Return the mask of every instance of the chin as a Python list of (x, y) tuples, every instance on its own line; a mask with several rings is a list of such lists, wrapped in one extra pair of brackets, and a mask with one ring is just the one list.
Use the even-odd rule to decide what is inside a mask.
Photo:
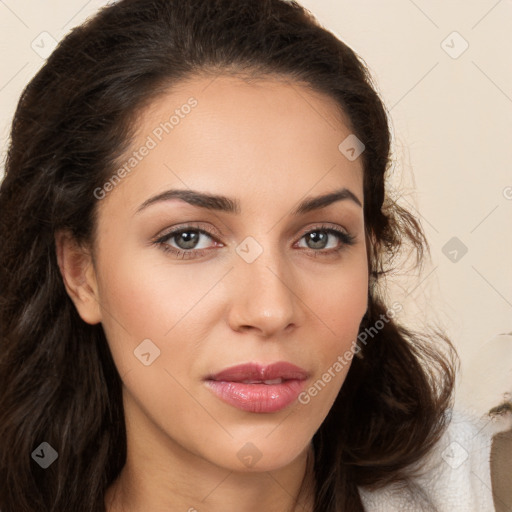
[(293, 462), (305, 452), (309, 446), (306, 442), (304, 446), (296, 444), (283, 448), (283, 443), (276, 444), (263, 439), (259, 442), (257, 441), (237, 442), (236, 447), (229, 449), (234, 451), (234, 456), (226, 460), (225, 456), (226, 452), (220, 454), (217, 465), (223, 466), (231, 471), (242, 473), (248, 473), (276, 471), (286, 467)]

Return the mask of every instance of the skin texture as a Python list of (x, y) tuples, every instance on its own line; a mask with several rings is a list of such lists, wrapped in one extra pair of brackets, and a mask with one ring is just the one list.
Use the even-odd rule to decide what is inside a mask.
[[(344, 366), (307, 405), (297, 402), (276, 413), (249, 413), (224, 403), (205, 386), (204, 377), (239, 363), (288, 361), (309, 371), (308, 389), (352, 346), (367, 306), (368, 274), (363, 208), (348, 199), (299, 216), (291, 213), (300, 201), (346, 187), (363, 203), (362, 159), (348, 160), (337, 147), (351, 133), (337, 111), (334, 101), (301, 85), (273, 77), (252, 81), (223, 75), (191, 78), (158, 98), (137, 117), (137, 134), (122, 164), (151, 137), (158, 143), (99, 203), (98, 224), (93, 248), (80, 248), (63, 232), (56, 237), (59, 262), (68, 292), (85, 323), (101, 322), (122, 381), (128, 444), (127, 463), (106, 499), (108, 512), (154, 510), (183, 511), (290, 511), (306, 471), (306, 457), (312, 438), (326, 416), (341, 387), (350, 364)], [(239, 202), (241, 213), (211, 212), (177, 199), (158, 202), (136, 212), (145, 201), (169, 189), (189, 189), (226, 196)], [(201, 235), (197, 247), (206, 249), (198, 258), (180, 258), (162, 249), (165, 244), (178, 248), (184, 239), (170, 237), (160, 245), (151, 242), (173, 228), (193, 223), (193, 228), (210, 229), (213, 236)], [(331, 233), (324, 248), (308, 240), (306, 233), (319, 230), (323, 223), (355, 236), (354, 245), (348, 245)], [(192, 96), (198, 104), (158, 141), (153, 131)], [(145, 338), (159, 348), (161, 354), (147, 367), (133, 353)], [(250, 264), (235, 249), (250, 235), (264, 251)], [(261, 458), (250, 468), (236, 454), (250, 441)], [(312, 506), (307, 496), (301, 498), (305, 510)], [(342, 246), (340, 252), (327, 251)]]

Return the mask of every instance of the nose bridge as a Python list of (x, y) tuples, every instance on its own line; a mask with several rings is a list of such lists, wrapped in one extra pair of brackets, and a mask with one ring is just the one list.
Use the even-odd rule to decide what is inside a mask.
[[(251, 237), (247, 237), (236, 249), (235, 267), (232, 278), (236, 291), (233, 295), (230, 318), (235, 329), (252, 327), (269, 334), (285, 328), (296, 320), (294, 316), (296, 312), (296, 300), (287, 266), (278, 246), (268, 243), (264, 244)], [(269, 241), (270, 236), (265, 239)]]

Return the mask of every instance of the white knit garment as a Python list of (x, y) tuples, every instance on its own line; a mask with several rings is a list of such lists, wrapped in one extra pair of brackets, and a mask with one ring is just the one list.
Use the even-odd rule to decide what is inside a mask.
[(424, 511), (451, 512), (494, 512), (490, 467), (490, 453), (493, 435), (510, 427), (510, 418), (495, 420), (474, 418), (464, 411), (452, 410), (450, 423), (445, 433), (426, 459), (424, 469), (421, 476), (414, 478), (408, 487), (388, 487), (375, 491), (368, 491), (363, 488), (359, 489), (366, 512)]

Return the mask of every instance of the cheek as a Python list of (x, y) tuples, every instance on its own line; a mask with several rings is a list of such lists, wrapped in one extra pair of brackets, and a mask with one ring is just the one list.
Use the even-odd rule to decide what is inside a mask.
[[(163, 363), (171, 353), (174, 367), (187, 367), (177, 361), (186, 357), (187, 352), (179, 349), (178, 340), (188, 340), (201, 339), (210, 320), (217, 315), (214, 303), (206, 295), (223, 274), (222, 269), (216, 271), (207, 265), (192, 270), (192, 266), (168, 265), (152, 254), (147, 257), (121, 250), (109, 252), (117, 256), (109, 261), (105, 260), (99, 263), (99, 276), (100, 298), (103, 309), (103, 318), (102, 323), (115, 360), (121, 374), (134, 366), (139, 366), (133, 351), (146, 339), (151, 340), (161, 352), (158, 363)], [(190, 320), (197, 318), (199, 314), (202, 322)]]
[(350, 369), (354, 355), (354, 350), (361, 321), (367, 309), (368, 289), (367, 265), (358, 259), (356, 264), (339, 268), (338, 272), (333, 272), (330, 279), (314, 280), (309, 281), (304, 285), (309, 287), (306, 295), (309, 299), (308, 305), (311, 309), (311, 317), (316, 327), (313, 332), (317, 372), (315, 378), (299, 397), (299, 401), (315, 418), (325, 418), (336, 398)]
[(354, 355), (354, 350), (361, 321), (367, 309), (368, 303), (368, 277), (366, 260), (354, 257), (354, 260), (338, 267), (336, 272), (331, 272), (331, 278), (325, 277), (321, 279), (308, 279), (304, 285), (307, 289), (305, 296), (309, 297), (308, 306), (312, 309), (311, 318), (315, 320), (316, 327), (313, 331), (315, 352), (317, 359), (318, 380), (304, 398), (304, 403), (310, 400), (326, 414), (334, 401), (343, 383), (350, 368)]
[(308, 277), (304, 284), (305, 289), (304, 296), (308, 298), (307, 303), (320, 323), (331, 336), (325, 335), (324, 339), (331, 341), (334, 346), (350, 342), (347, 337), (355, 338), (361, 321), (368, 307), (368, 273), (366, 261), (356, 260), (354, 264), (344, 266), (340, 265), (339, 269), (321, 278)]

